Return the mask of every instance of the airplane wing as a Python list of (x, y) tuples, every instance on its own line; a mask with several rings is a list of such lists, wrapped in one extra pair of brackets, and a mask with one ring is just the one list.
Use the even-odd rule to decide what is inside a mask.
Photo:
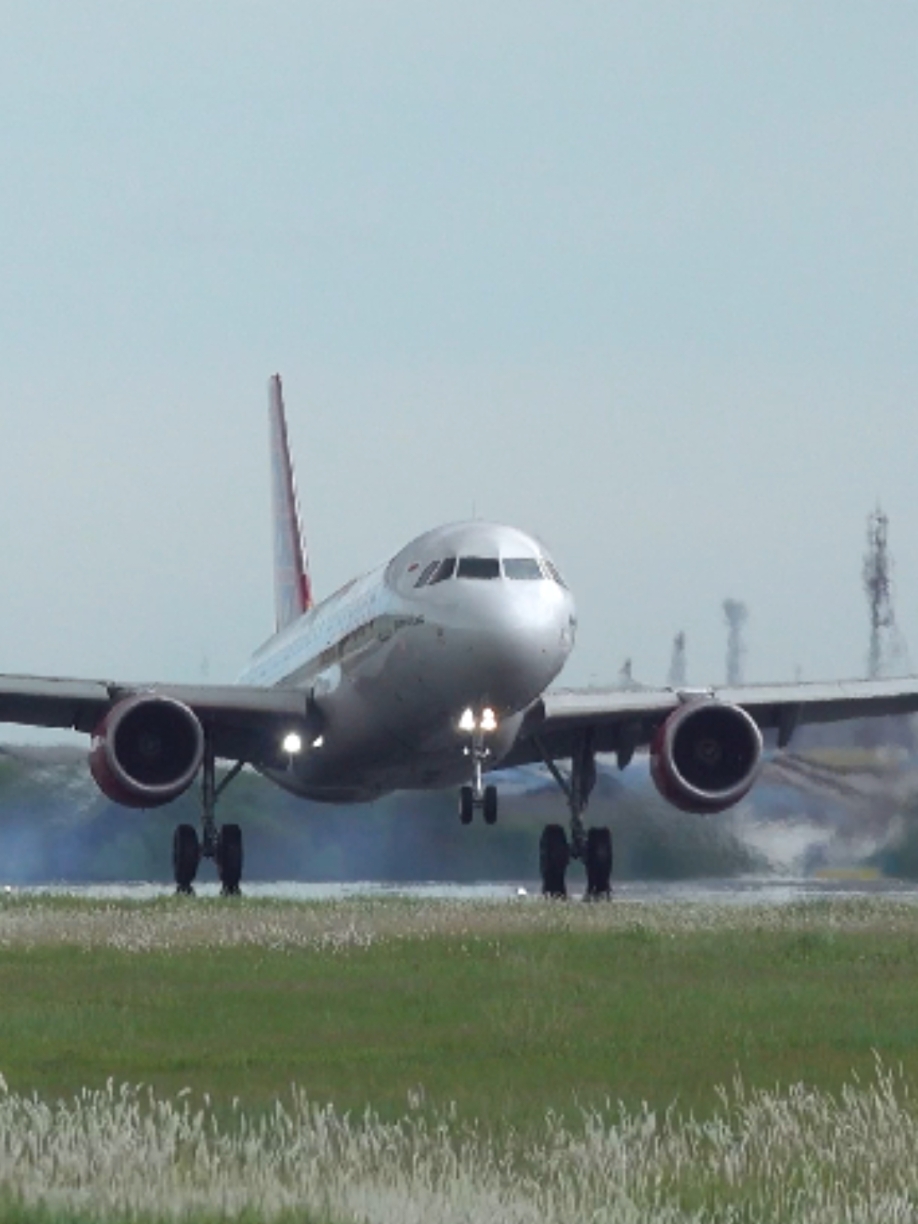
[(309, 726), (308, 693), (298, 689), (225, 685), (170, 685), (122, 684), (106, 681), (0, 675), (0, 721), (40, 727), (71, 728), (91, 735), (109, 711), (120, 702), (139, 694), (153, 694), (178, 700), (193, 710), (210, 734), (216, 756), (270, 766), (276, 763), (281, 737), (288, 730)]
[[(779, 747), (787, 744), (798, 725), (918, 712), (918, 676), (899, 679), (741, 686), (675, 690), (662, 688), (556, 690), (547, 693), (529, 709), (513, 748), (500, 762), (501, 768), (553, 759), (570, 759), (585, 732), (591, 732), (593, 751), (618, 754), (624, 764), (635, 750), (649, 745), (665, 717), (689, 699), (707, 698), (746, 709), (762, 730), (776, 729)], [(125, 684), (106, 681), (0, 675), (0, 721), (34, 726), (68, 728), (91, 734), (117, 703), (141, 693), (172, 697), (192, 709), (209, 732), (217, 757), (270, 766), (277, 763), (279, 742), (287, 730), (308, 726), (313, 718), (307, 693), (301, 689), (226, 685), (169, 685)]]
[(775, 729), (779, 747), (786, 746), (798, 725), (918, 712), (918, 676), (899, 679), (733, 686), (676, 690), (670, 688), (594, 689), (548, 691), (528, 712), (512, 750), (500, 763), (501, 768), (543, 761), (545, 754), (554, 760), (571, 758), (584, 733), (591, 732), (593, 751), (619, 754), (620, 763), (626, 764), (634, 750), (648, 746), (665, 717), (688, 700), (706, 698), (745, 708), (762, 730)]

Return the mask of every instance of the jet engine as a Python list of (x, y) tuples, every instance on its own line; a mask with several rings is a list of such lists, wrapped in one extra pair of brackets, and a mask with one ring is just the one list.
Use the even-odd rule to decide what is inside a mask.
[(111, 709), (94, 733), (89, 758), (90, 770), (98, 786), (107, 797), (124, 806), (139, 808), (158, 807), (176, 798), (191, 785), (202, 763), (204, 748), (204, 732), (198, 717), (190, 708), (176, 699), (151, 693), (135, 695), (120, 702)]
[(660, 727), (652, 743), (650, 752), (651, 774), (661, 795), (682, 811), (706, 814), (720, 812), (736, 803), (747, 794), (757, 777), (761, 766), (763, 743), (758, 725), (743, 708), (711, 699), (688, 702), (673, 712)]

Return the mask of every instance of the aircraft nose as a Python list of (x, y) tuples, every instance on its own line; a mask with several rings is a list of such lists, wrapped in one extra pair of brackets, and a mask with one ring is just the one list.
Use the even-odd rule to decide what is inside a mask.
[(512, 590), (506, 598), (489, 602), (490, 606), (482, 609), (477, 628), (471, 632), (468, 642), (467, 664), (470, 679), (473, 673), (483, 699), (504, 710), (519, 709), (536, 699), (560, 672), (573, 645), (576, 626), (573, 602), (565, 591), (555, 586), (548, 588), (540, 585), (540, 589)]

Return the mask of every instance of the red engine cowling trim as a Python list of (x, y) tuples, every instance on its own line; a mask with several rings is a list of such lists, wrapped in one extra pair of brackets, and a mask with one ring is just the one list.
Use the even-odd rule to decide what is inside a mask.
[(680, 810), (700, 814), (713, 814), (734, 805), (749, 792), (761, 769), (763, 744), (761, 732), (753, 718), (742, 708), (713, 700), (703, 699), (686, 703), (670, 715), (657, 731), (650, 749), (651, 775), (661, 795)]
[(204, 750), (204, 731), (194, 711), (176, 699), (154, 694), (138, 694), (119, 703), (110, 710), (94, 733), (89, 756), (90, 771), (101, 791), (114, 802), (133, 808), (153, 808), (167, 803), (179, 796), (190, 786), (200, 769)]

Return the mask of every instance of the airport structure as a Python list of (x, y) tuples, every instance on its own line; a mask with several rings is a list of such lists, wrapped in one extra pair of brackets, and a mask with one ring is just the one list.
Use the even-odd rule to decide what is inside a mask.
[(868, 678), (875, 679), (892, 674), (901, 668), (907, 657), (907, 647), (896, 620), (893, 602), (893, 585), (892, 580), (893, 564), (888, 542), (889, 521), (887, 516), (878, 505), (868, 518), (867, 529), (867, 548), (863, 559), (862, 576), (869, 609), (870, 635), (868, 658)]

